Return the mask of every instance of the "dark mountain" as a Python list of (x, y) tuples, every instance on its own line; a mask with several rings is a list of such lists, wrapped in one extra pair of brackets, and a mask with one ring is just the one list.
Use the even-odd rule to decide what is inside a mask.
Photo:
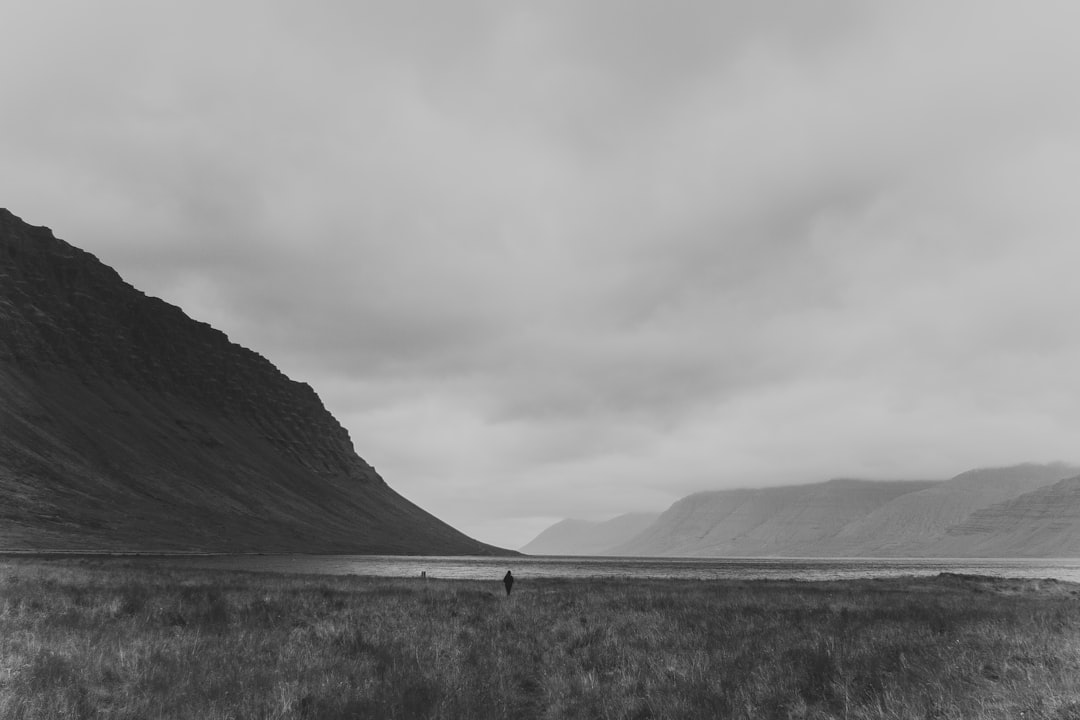
[(607, 555), (615, 547), (629, 540), (647, 528), (659, 517), (659, 513), (632, 513), (619, 516), (606, 521), (597, 522), (575, 519), (566, 519), (548, 528), (522, 548), (521, 551), (529, 554), (546, 555)]
[(288, 379), (263, 357), (229, 341), (223, 333), (187, 317), (179, 308), (139, 292), (94, 257), (0, 209), (0, 549), (70, 549), (331, 552), (420, 554), (485, 554), (506, 552), (471, 539), (399, 496), (354, 450), (347, 431), (328, 413), (311, 386)]

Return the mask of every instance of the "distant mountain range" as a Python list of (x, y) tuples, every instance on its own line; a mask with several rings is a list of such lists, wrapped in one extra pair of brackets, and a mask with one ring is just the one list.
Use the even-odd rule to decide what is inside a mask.
[(598, 523), (579, 520), (558, 522), (521, 549), (534, 554), (700, 557), (1080, 557), (1080, 468), (1056, 462), (1048, 465), (1026, 464), (1003, 468), (972, 470), (945, 481), (893, 481), (839, 480), (794, 486), (697, 492), (678, 501), (650, 522), (636, 524), (619, 519)]
[(231, 342), (224, 334), (185, 315), (179, 308), (139, 292), (95, 257), (0, 209), (0, 550), (102, 550), (439, 554), (488, 554), (508, 552), (474, 541), (398, 495), (354, 450), (348, 433), (327, 411), (311, 386), (288, 379), (264, 357)]

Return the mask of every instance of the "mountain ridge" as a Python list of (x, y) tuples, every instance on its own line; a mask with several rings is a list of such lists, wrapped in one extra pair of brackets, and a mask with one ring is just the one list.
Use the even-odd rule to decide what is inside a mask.
[(94, 256), (55, 237), (49, 229), (30, 225), (0, 208), (0, 549), (49, 549), (63, 546), (145, 550), (342, 552), (404, 554), (487, 554), (508, 552), (469, 538), (397, 494), (355, 450), (348, 432), (330, 415), (311, 386), (289, 379), (264, 357), (229, 340), (224, 333), (189, 317), (179, 308), (134, 288)]
[(1024, 463), (1018, 465), (996, 468), (979, 468), (963, 472), (944, 482), (919, 494), (902, 498), (844, 529), (830, 549), (840, 553), (851, 547), (862, 547), (876, 555), (887, 556), (934, 554), (930, 547), (948, 528), (961, 522), (978, 509), (1008, 500), (1057, 481), (1072, 474), (1080, 473), (1080, 469), (1061, 463), (1038, 464)]
[(620, 555), (707, 556), (748, 556), (791, 555), (795, 551), (833, 536), (853, 517), (865, 514), (899, 496), (932, 486), (934, 481), (871, 481), (848, 479), (835, 479), (820, 483), (762, 488), (709, 491), (693, 494), (673, 504), (652, 526), (636, 537), (613, 550)]
[(1030, 557), (1080, 557), (1080, 475), (1063, 479), (1051, 485), (1046, 485), (1018, 496), (980, 509), (970, 514), (963, 522), (950, 527), (930, 549), (937, 555), (948, 556), (956, 552), (956, 548), (975, 545), (984, 557), (1010, 553)]
[(649, 527), (603, 554), (622, 556), (698, 557), (939, 557), (1042, 556), (1051, 552), (1055, 557), (1080, 556), (1080, 518), (1080, 468), (1060, 462), (1045, 464), (1027, 463), (1001, 468), (979, 468), (939, 481), (881, 481), (837, 479), (809, 484), (696, 492), (676, 501)]

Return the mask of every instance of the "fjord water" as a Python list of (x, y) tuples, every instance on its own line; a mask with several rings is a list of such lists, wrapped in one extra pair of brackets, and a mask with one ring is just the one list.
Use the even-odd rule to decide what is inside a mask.
[(1044, 578), (1080, 582), (1080, 559), (1000, 559), (852, 558), (830, 559), (557, 557), (541, 556), (500, 557), (335, 556), (329, 555), (223, 555), (169, 559), (189, 566), (254, 571), (308, 574), (344, 574), (386, 577), (418, 577), (424, 572), (428, 578), (484, 580), (500, 578), (510, 568), (517, 578), (614, 578), (637, 579), (766, 579), (833, 580), (935, 575), (944, 572), (1018, 578)]

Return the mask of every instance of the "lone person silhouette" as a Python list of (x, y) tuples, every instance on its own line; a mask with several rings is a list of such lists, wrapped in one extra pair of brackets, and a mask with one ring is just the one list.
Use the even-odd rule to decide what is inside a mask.
[(514, 578), (509, 569), (503, 579), (503, 583), (505, 587), (507, 596), (509, 596), (514, 582)]

